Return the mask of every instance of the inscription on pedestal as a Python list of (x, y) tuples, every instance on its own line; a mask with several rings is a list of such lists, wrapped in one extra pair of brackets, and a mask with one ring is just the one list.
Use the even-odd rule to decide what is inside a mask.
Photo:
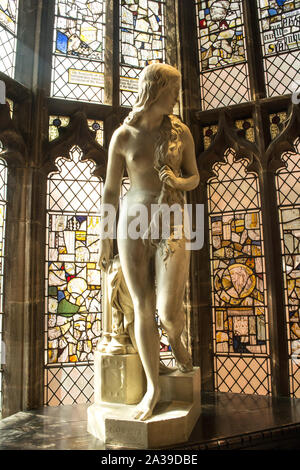
[[(102, 358), (103, 362), (103, 371), (102, 392), (102, 396), (104, 401), (112, 402), (116, 402), (120, 403), (125, 402), (126, 398), (125, 381), (125, 371), (124, 362), (119, 360), (117, 356), (111, 356), (105, 357)], [(110, 386), (108, 388), (107, 385), (109, 382)]]
[(136, 423), (134, 428), (130, 425), (128, 425), (128, 421), (113, 421), (108, 419), (106, 423), (106, 434), (107, 442), (113, 443), (117, 443), (121, 442), (131, 444), (129, 443), (134, 443), (139, 446), (144, 444), (144, 427), (145, 427), (143, 423)]
[(108, 354), (97, 351), (95, 351), (95, 403), (99, 404), (103, 402), (127, 404), (136, 404), (141, 400), (144, 394), (144, 374), (139, 356), (137, 354), (115, 355)]

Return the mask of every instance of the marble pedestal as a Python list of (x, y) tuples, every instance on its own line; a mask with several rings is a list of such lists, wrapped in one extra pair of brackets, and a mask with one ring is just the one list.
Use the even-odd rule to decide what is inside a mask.
[(144, 449), (164, 447), (187, 441), (200, 414), (200, 369), (195, 367), (192, 372), (186, 374), (176, 371), (160, 376), (161, 397), (151, 418), (145, 421), (136, 420), (132, 418), (136, 405), (128, 405), (120, 403), (97, 402), (88, 408), (88, 431), (103, 442), (112, 446), (134, 449)]

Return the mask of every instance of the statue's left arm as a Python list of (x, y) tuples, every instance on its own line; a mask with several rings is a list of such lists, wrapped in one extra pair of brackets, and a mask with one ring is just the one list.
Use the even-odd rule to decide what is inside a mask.
[(194, 189), (198, 186), (200, 179), (196, 161), (195, 148), (194, 141), (191, 133), (188, 127), (184, 125), (184, 128), (181, 136), (183, 143), (182, 160), (181, 167), (182, 173), (182, 177), (176, 177), (172, 170), (167, 166), (162, 167), (160, 171), (160, 179), (167, 184), (175, 189), (183, 191), (189, 191)]

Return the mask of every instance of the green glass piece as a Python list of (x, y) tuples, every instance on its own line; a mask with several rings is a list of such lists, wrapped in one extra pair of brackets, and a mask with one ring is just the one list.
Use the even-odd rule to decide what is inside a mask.
[(64, 316), (69, 317), (78, 312), (79, 308), (79, 306), (77, 306), (71, 303), (65, 299), (63, 299), (59, 302), (58, 306), (58, 310), (57, 313)]
[(49, 286), (49, 296), (52, 296), (56, 297), (57, 295), (57, 287), (55, 286)]

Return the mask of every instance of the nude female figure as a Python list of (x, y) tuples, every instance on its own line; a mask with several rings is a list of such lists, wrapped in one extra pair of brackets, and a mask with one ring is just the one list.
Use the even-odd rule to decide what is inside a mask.
[[(183, 192), (195, 189), (200, 182), (196, 162), (193, 138), (188, 128), (172, 114), (180, 90), (180, 73), (172, 67), (164, 64), (151, 64), (144, 69), (140, 77), (138, 97), (132, 111), (121, 126), (114, 133), (110, 143), (107, 174), (102, 202), (118, 207), (121, 183), (126, 166), (131, 185), (123, 201), (118, 224), (118, 247), (122, 270), (134, 305), (134, 327), (136, 342), (147, 380), (147, 392), (136, 408), (134, 419), (147, 420), (151, 415), (160, 395), (159, 382), (159, 362), (160, 342), (155, 316), (156, 309), (167, 335), (179, 369), (183, 372), (192, 371), (192, 360), (181, 339), (184, 323), (183, 300), (189, 269), (190, 254), (183, 239), (172, 241), (172, 250), (168, 252), (169, 240), (161, 240), (156, 243), (149, 242), (141, 237), (134, 239), (123, 236), (133, 218), (128, 212), (137, 204), (143, 204), (150, 212), (151, 204), (172, 203), (183, 204)], [(110, 239), (100, 240), (99, 266), (105, 270), (112, 256)], [(150, 224), (150, 215), (147, 223)]]

